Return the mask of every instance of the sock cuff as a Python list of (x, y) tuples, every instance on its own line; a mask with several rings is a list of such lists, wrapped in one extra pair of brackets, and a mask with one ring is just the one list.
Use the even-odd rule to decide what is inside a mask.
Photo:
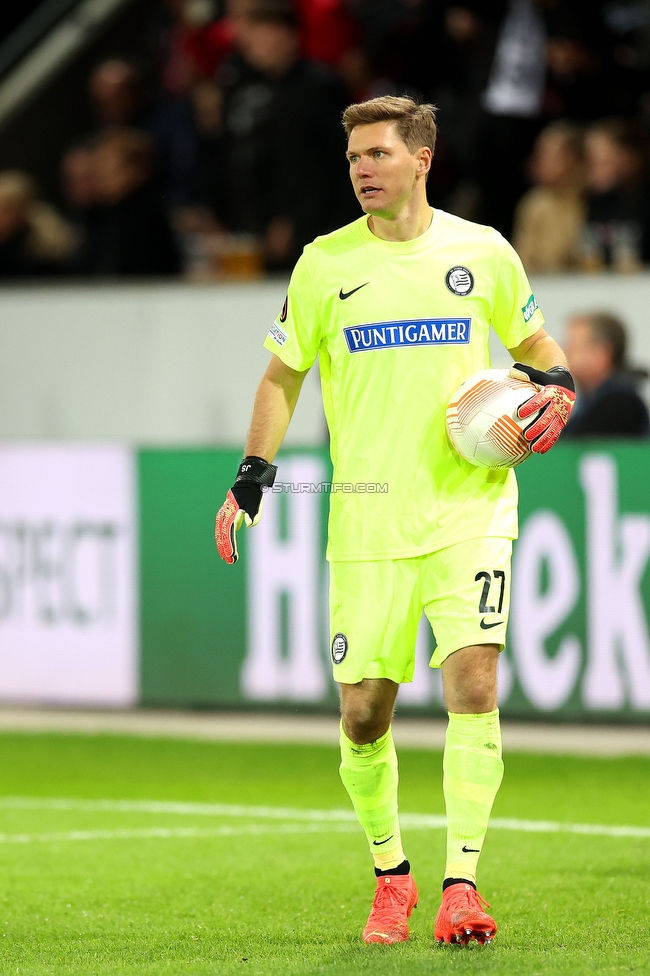
[(410, 872), (410, 862), (405, 858), (401, 863), (394, 868), (385, 870), (381, 870), (375, 866), (375, 877), (380, 877), (390, 875), (408, 875)]
[(449, 724), (458, 727), (469, 727), (476, 728), (480, 723), (489, 726), (498, 723), (500, 713), (498, 708), (492, 711), (483, 713), (458, 713), (448, 712)]
[(465, 877), (459, 878), (451, 877), (447, 877), (443, 882), (442, 888), (443, 892), (449, 887), (458, 884), (468, 884), (477, 891), (477, 887), (475, 881)]
[(342, 720), (340, 723), (340, 743), (342, 750), (353, 753), (356, 757), (372, 756), (382, 750), (392, 739), (392, 725), (389, 725), (388, 729), (384, 735), (370, 743), (362, 744), (354, 743), (344, 732)]

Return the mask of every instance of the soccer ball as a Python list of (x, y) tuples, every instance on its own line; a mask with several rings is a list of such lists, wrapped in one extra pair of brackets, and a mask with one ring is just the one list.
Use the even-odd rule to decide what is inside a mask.
[(531, 454), (530, 445), (523, 432), (538, 416), (539, 412), (523, 420), (518, 419), (517, 409), (540, 389), (536, 384), (511, 377), (507, 369), (488, 369), (472, 375), (458, 388), (451, 398), (446, 411), (446, 422), (448, 434), (452, 445), (461, 456), (475, 466), (490, 468), (504, 468), (513, 467), (525, 461)]

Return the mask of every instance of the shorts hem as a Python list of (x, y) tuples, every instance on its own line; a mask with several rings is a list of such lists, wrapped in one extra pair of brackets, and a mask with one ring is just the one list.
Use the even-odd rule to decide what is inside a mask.
[(358, 676), (352, 676), (348, 674), (343, 675), (333, 672), (333, 678), (336, 683), (356, 684), (366, 678), (373, 679), (378, 679), (385, 678), (393, 681), (398, 684), (407, 683), (411, 683), (414, 677), (399, 677), (397, 672), (382, 668), (366, 668), (364, 672)]
[(500, 653), (505, 649), (505, 642), (494, 640), (493, 641), (485, 640), (485, 636), (482, 635), (475, 640), (469, 639), (461, 643), (457, 643), (453, 646), (448, 647), (442, 646), (437, 646), (429, 661), (429, 667), (433, 669), (440, 668), (446, 659), (458, 650), (467, 647), (485, 644), (497, 644)]

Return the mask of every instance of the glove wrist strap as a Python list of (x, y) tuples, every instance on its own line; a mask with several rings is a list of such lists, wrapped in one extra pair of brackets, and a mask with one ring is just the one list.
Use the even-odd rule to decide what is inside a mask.
[(575, 393), (575, 382), (569, 370), (561, 366), (555, 366), (548, 370), (548, 375), (552, 377), (551, 381), (558, 385)]
[(274, 483), (277, 470), (277, 466), (270, 464), (263, 459), (255, 456), (246, 456), (240, 464), (235, 482), (235, 486), (240, 485), (255, 485), (261, 487), (272, 487)]
[(513, 364), (515, 368), (526, 374), (533, 382), (541, 386), (553, 385), (562, 387), (575, 393), (575, 384), (572, 376), (568, 369), (562, 366), (556, 366), (552, 367), (547, 371), (540, 370), (529, 365), (516, 362)]

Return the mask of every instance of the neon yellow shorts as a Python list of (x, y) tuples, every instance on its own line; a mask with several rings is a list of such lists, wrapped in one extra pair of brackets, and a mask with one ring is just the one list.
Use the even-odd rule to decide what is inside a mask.
[(436, 648), (430, 661), (430, 667), (440, 667), (448, 656), (462, 647), (484, 644), (504, 646), (510, 601), (510, 572), (512, 541), (505, 538), (490, 537), (461, 543), (427, 555), (407, 559), (351, 562), (331, 562), (330, 567), (330, 602), (331, 654), (335, 682), (356, 683), (365, 678), (388, 678), (399, 683), (413, 681), (417, 630), (423, 610), (431, 624), (436, 641)]

